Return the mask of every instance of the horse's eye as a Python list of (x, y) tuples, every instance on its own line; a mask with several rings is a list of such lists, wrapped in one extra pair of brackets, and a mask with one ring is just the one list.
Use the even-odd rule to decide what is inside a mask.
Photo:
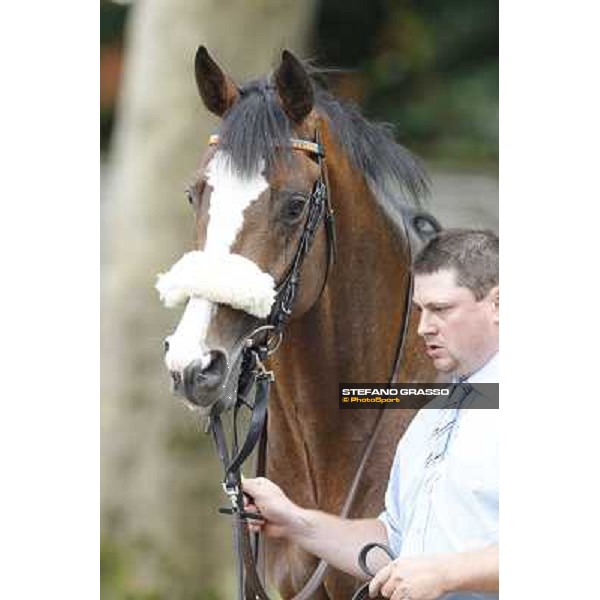
[(185, 192), (186, 197), (189, 204), (192, 205), (194, 204), (194, 200), (193, 195), (190, 189), (186, 189)]
[(284, 203), (282, 214), (284, 220), (289, 223), (296, 221), (303, 213), (307, 198), (300, 194), (294, 194)]

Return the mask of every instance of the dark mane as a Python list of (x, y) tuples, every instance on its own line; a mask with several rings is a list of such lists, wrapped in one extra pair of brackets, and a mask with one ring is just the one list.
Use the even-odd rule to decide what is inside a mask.
[[(419, 206), (422, 198), (428, 193), (429, 183), (428, 178), (419, 160), (409, 151), (401, 146), (394, 140), (392, 128), (389, 124), (368, 122), (360, 113), (355, 104), (337, 100), (317, 82), (318, 71), (308, 66), (315, 93), (315, 108), (329, 119), (332, 131), (351, 162), (364, 176), (379, 202), (395, 221), (401, 204), (406, 203)], [(230, 155), (235, 169), (243, 176), (250, 176), (258, 170), (261, 157), (264, 161), (268, 172), (272, 169), (277, 159), (282, 159), (282, 149), (289, 155), (290, 123), (281, 106), (274, 87), (269, 79), (250, 81), (240, 88), (241, 98), (223, 118), (220, 133), (220, 147)]]

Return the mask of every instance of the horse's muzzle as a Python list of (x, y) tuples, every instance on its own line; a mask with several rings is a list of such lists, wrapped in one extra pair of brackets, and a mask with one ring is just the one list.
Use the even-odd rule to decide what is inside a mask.
[(182, 373), (172, 371), (173, 389), (174, 393), (184, 397), (193, 404), (204, 407), (208, 407), (215, 403), (223, 394), (225, 378), (228, 370), (227, 354), (220, 350), (211, 350), (210, 355), (210, 361), (206, 366), (202, 367), (202, 361), (196, 360), (186, 366)]

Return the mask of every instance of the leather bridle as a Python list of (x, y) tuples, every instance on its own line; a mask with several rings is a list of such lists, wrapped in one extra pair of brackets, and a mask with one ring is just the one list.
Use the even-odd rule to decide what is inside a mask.
[[(304, 261), (310, 250), (320, 223), (323, 219), (326, 234), (328, 258), (326, 271), (318, 298), (314, 303), (318, 301), (324, 289), (336, 256), (337, 248), (335, 230), (334, 213), (330, 202), (328, 174), (323, 147), (320, 142), (320, 135), (317, 129), (314, 142), (295, 138), (290, 139), (290, 148), (308, 153), (316, 157), (319, 168), (319, 175), (313, 187), (308, 203), (308, 213), (304, 223), (304, 227), (293, 258), (287, 271), (277, 286), (275, 300), (270, 314), (267, 318), (267, 325), (263, 325), (249, 335), (248, 338), (254, 338), (255, 334), (264, 331), (269, 331), (269, 337), (281, 337), (284, 329), (291, 315), (292, 308), (297, 294), (301, 269)], [(212, 135), (209, 139), (209, 145), (215, 145), (219, 143), (219, 135)], [(269, 342), (271, 354), (273, 344)]]
[[(224, 469), (223, 488), (230, 500), (231, 507), (219, 509), (221, 513), (230, 514), (233, 519), (234, 541), (237, 553), (238, 600), (270, 600), (261, 581), (257, 562), (264, 562), (259, 549), (259, 537), (257, 533), (251, 542), (247, 519), (261, 520), (262, 516), (245, 510), (240, 468), (258, 444), (257, 475), (264, 475), (266, 462), (266, 430), (268, 398), (270, 385), (274, 380), (273, 373), (264, 366), (265, 359), (277, 350), (281, 342), (284, 329), (291, 315), (298, 290), (300, 273), (305, 259), (309, 252), (322, 219), (326, 234), (328, 258), (326, 271), (317, 302), (323, 292), (336, 256), (336, 240), (334, 215), (330, 200), (327, 166), (318, 130), (314, 141), (292, 138), (289, 143), (293, 149), (309, 153), (316, 156), (320, 172), (308, 202), (307, 215), (294, 257), (289, 268), (276, 288), (276, 295), (271, 312), (266, 321), (247, 336), (242, 355), (237, 397), (233, 409), (233, 440), (229, 452), (219, 412), (211, 414), (208, 427), (211, 431)], [(347, 517), (353, 505), (363, 473), (382, 426), (384, 408), (378, 415), (339, 516)], [(410, 273), (406, 292), (405, 307), (395, 357), (389, 381), (394, 383), (399, 375), (409, 325), (413, 280)], [(310, 578), (293, 600), (309, 600), (322, 583), (328, 564), (322, 559)], [(237, 419), (243, 405), (251, 409), (250, 423), (243, 444), (239, 442)], [(410, 222), (418, 232), (417, 219), (426, 219), (436, 233), (440, 228), (439, 223), (427, 213), (413, 212)], [(412, 252), (405, 214), (402, 219), (409, 259), (412, 263)], [(208, 141), (210, 145), (219, 144), (219, 137), (213, 134)], [(251, 405), (248, 400), (253, 387), (255, 391), (254, 401)]]

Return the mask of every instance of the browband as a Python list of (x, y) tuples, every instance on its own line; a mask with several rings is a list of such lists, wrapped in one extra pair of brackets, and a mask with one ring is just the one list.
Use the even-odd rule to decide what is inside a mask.
[[(312, 153), (319, 156), (324, 157), (325, 155), (323, 147), (318, 143), (300, 139), (296, 138), (290, 138), (290, 143), (292, 148)], [(209, 145), (217, 145), (219, 142), (219, 134), (212, 134), (209, 138)]]

